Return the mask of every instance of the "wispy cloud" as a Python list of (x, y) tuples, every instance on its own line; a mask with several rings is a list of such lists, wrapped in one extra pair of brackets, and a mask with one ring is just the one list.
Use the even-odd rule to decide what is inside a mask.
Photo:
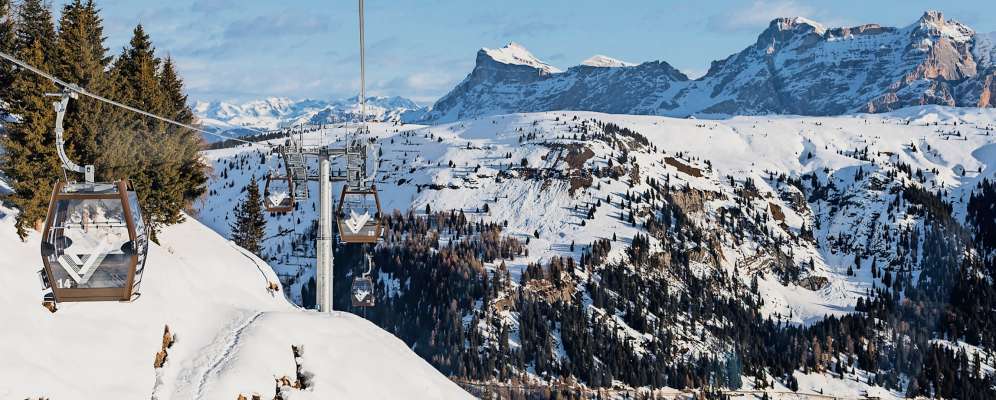
[(211, 14), (224, 11), (228, 11), (236, 9), (240, 3), (234, 0), (199, 0), (190, 5), (190, 11), (207, 14)]
[(372, 95), (396, 95), (401, 93), (419, 103), (430, 103), (439, 97), (439, 93), (444, 93), (453, 87), (463, 78), (464, 74), (452, 71), (440, 70), (426, 72), (418, 72), (405, 76), (382, 81), (373, 82), (370, 89)]
[(264, 15), (233, 21), (224, 29), (223, 37), (230, 39), (244, 39), (248, 37), (274, 37), (300, 35), (311, 35), (325, 33), (330, 30), (329, 17), (321, 15), (298, 15), (283, 13), (282, 14)]
[(789, 17), (802, 16), (815, 18), (819, 16), (820, 12), (812, 7), (791, 0), (754, 0), (739, 8), (730, 9), (722, 13), (713, 15), (708, 20), (708, 25), (711, 29), (724, 32), (737, 33), (756, 31), (764, 28), (774, 19), (780, 17)]
[(538, 16), (525, 17), (508, 15), (501, 15), (497, 16), (489, 13), (474, 16), (468, 19), (468, 24), (484, 35), (501, 40), (508, 40), (514, 38), (527, 38), (531, 36), (546, 34), (564, 29), (568, 26), (566, 18), (550, 21)]

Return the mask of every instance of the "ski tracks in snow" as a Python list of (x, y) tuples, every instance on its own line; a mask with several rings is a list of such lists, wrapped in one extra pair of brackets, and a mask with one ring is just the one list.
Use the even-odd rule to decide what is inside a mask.
[(230, 359), (240, 342), (241, 336), (245, 330), (251, 326), (257, 319), (263, 315), (263, 312), (256, 312), (247, 318), (235, 329), (230, 332), (224, 345), (214, 356), (209, 368), (205, 369), (197, 381), (196, 393), (194, 399), (202, 399), (206, 388), (208, 379), (217, 372)]

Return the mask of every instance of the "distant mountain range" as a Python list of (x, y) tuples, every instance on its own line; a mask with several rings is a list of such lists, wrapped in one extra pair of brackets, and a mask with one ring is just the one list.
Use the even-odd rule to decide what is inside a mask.
[[(272, 97), (267, 99), (251, 101), (239, 104), (226, 102), (197, 102), (193, 108), (202, 125), (220, 131), (237, 132), (241, 129), (248, 133), (250, 128), (258, 130), (274, 129), (301, 124), (317, 124), (359, 120), (360, 110), (357, 97), (335, 100), (293, 100), (281, 97)], [(367, 119), (372, 121), (415, 120), (421, 119), (426, 108), (408, 99), (401, 97), (375, 97), (367, 98)]]
[[(939, 11), (927, 11), (915, 23), (899, 28), (871, 24), (833, 29), (803, 17), (774, 19), (751, 46), (722, 60), (714, 61), (705, 76), (693, 80), (663, 60), (633, 64), (600, 54), (564, 71), (537, 58), (523, 46), (514, 42), (497, 49), (479, 49), (475, 67), (463, 81), (429, 108), (402, 97), (370, 97), (368, 114), (372, 120), (393, 120), (433, 124), (499, 114), (561, 110), (594, 111), (619, 114), (663, 115), (673, 117), (784, 114), (823, 116), (862, 112), (883, 112), (916, 105), (996, 107), (996, 33), (982, 34), (955, 20), (946, 20)], [(203, 125), (232, 133), (242, 127), (269, 129), (298, 124), (356, 121), (360, 113), (356, 97), (339, 100), (296, 100), (272, 98), (239, 104), (220, 102), (198, 102), (194, 108)]]
[(705, 76), (693, 80), (664, 61), (652, 61), (634, 65), (600, 55), (563, 71), (538, 59), (521, 45), (513, 42), (500, 49), (482, 49), (477, 53), (476, 66), (465, 79), (433, 105), (420, 122), (437, 123), (497, 114), (559, 110), (580, 110), (627, 114), (642, 114), (671, 116), (792, 114), (809, 115), (835, 115), (854, 112), (883, 112), (914, 105), (934, 104), (951, 106), (990, 107), (996, 105), (996, 50), (994, 34), (978, 34), (965, 24), (945, 19), (941, 12), (929, 11), (913, 24), (899, 28), (871, 24), (835, 29), (802, 17), (774, 19), (753, 45), (725, 59), (713, 62)]

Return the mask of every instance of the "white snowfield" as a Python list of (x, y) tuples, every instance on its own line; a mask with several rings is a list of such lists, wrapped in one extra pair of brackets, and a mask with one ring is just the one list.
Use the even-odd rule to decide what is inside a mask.
[[(5, 287), (0, 293), (2, 324), (0, 328), (0, 399), (48, 398), (57, 399), (234, 399), (240, 394), (259, 394), (265, 399), (273, 398), (277, 389), (275, 378), (285, 377), (296, 380), (296, 365), (291, 346), (304, 347), (299, 362), (311, 385), (305, 389), (281, 388), (284, 399), (462, 399), (471, 397), (415, 354), (399, 340), (366, 320), (348, 313), (321, 314), (292, 306), (280, 292), (270, 294), (267, 284), (279, 281), (268, 265), (240, 249), (194, 219), (168, 229), (160, 236), (162, 246), (151, 245), (140, 297), (135, 302), (62, 303), (55, 314), (41, 307), (42, 289), (36, 272), (40, 269), (39, 234), (33, 233), (25, 243), (16, 238), (12, 210), (0, 207), (0, 281)], [(155, 356), (160, 349), (166, 324), (176, 337), (163, 368), (153, 368)]]
[(602, 67), (606, 68), (621, 67), (635, 66), (636, 64), (616, 59), (608, 56), (602, 55), (595, 55), (587, 59), (582, 62), (581, 65), (593, 67)]

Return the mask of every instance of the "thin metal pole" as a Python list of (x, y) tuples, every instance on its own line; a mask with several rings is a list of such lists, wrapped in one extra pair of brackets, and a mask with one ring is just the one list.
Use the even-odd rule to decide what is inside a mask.
[(365, 38), (364, 15), (364, 0), (358, 0), (359, 16), (360, 68), (360, 92), (359, 99), (361, 111), (360, 121), (362, 129), (366, 127), (365, 94)]
[(330, 173), (330, 159), (326, 156), (321, 156), (319, 172), (319, 211), (317, 249), (317, 265), (316, 278), (317, 304), (320, 312), (331, 312), (333, 291), (332, 278), (333, 271), (332, 236), (331, 226), (332, 222), (332, 211)]

